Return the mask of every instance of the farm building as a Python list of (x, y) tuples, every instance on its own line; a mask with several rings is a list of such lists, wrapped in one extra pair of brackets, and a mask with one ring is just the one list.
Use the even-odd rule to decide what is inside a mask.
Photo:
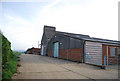
[(109, 40), (97, 38), (93, 38), (88, 35), (76, 34), (64, 32), (56, 31), (55, 27), (47, 26), (45, 25), (44, 27), (44, 31), (43, 36), (41, 42), (41, 55), (43, 55), (58, 58), (74, 61), (78, 62), (91, 64), (103, 67), (103, 69), (106, 65), (115, 64), (116, 64), (120, 63), (118, 56), (120, 56), (120, 46), (118, 41)]
[(27, 49), (28, 50), (24, 53), (29, 54), (40, 54), (40, 48), (35, 48), (34, 47)]

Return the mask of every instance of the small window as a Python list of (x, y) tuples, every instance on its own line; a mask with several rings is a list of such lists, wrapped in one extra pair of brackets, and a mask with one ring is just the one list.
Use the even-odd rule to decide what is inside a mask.
[(110, 56), (115, 56), (116, 55), (116, 51), (114, 47), (111, 47), (110, 50)]
[(118, 48), (118, 56), (120, 56), (120, 48)]

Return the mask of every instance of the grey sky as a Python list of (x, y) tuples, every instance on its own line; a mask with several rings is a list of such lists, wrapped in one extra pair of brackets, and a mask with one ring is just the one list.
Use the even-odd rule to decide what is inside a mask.
[(43, 27), (44, 25), (48, 25), (55, 26), (58, 31), (62, 31), (67, 32), (82, 34), (90, 35), (92, 37), (104, 38), (105, 39), (118, 40), (118, 1), (120, 0), (45, 0), (41, 0), (33, 2), (34, 1), (29, 2), (24, 0), (24, 2), (10, 2), (2, 0), (4, 1), (0, 2), (0, 5), (2, 5), (0, 10), (2, 10), (2, 15), (0, 12), (0, 18), (2, 18), (2, 21), (0, 23), (0, 28), (5, 36), (11, 41), (13, 50), (25, 50), (33, 46), (36, 47), (38, 46), (38, 41), (41, 41), (41, 39), (43, 31)]

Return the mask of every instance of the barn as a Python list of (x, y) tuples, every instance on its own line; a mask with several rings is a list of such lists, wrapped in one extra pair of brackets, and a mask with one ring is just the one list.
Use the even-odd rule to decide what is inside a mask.
[(43, 36), (41, 42), (41, 55), (49, 56), (51, 57), (63, 59), (79, 62), (84, 63), (100, 66), (103, 68), (108, 65), (112, 64), (116, 64), (120, 63), (118, 56), (120, 56), (120, 46), (118, 41), (109, 40), (97, 38), (90, 37), (89, 35), (77, 34), (64, 32), (56, 31), (56, 28), (51, 26), (46, 26), (45, 24), (43, 32), (44, 30)]
[(120, 52), (120, 45), (118, 41), (109, 40), (97, 38), (88, 38), (90, 39), (85, 39), (84, 50), (84, 63), (86, 63), (100, 66), (104, 68), (105, 67), (109, 65), (111, 65), (120, 64), (120, 58), (119, 60)]
[(28, 54), (38, 54), (39, 56), (40, 52), (40, 48), (36, 48), (32, 47), (32, 48), (27, 49), (25, 53)]

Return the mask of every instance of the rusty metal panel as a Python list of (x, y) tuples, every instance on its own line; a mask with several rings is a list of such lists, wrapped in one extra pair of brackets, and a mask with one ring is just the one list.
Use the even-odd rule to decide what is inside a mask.
[(102, 44), (101, 43), (93, 42), (86, 41), (85, 44), (85, 63), (93, 64), (98, 65), (102, 65)]

